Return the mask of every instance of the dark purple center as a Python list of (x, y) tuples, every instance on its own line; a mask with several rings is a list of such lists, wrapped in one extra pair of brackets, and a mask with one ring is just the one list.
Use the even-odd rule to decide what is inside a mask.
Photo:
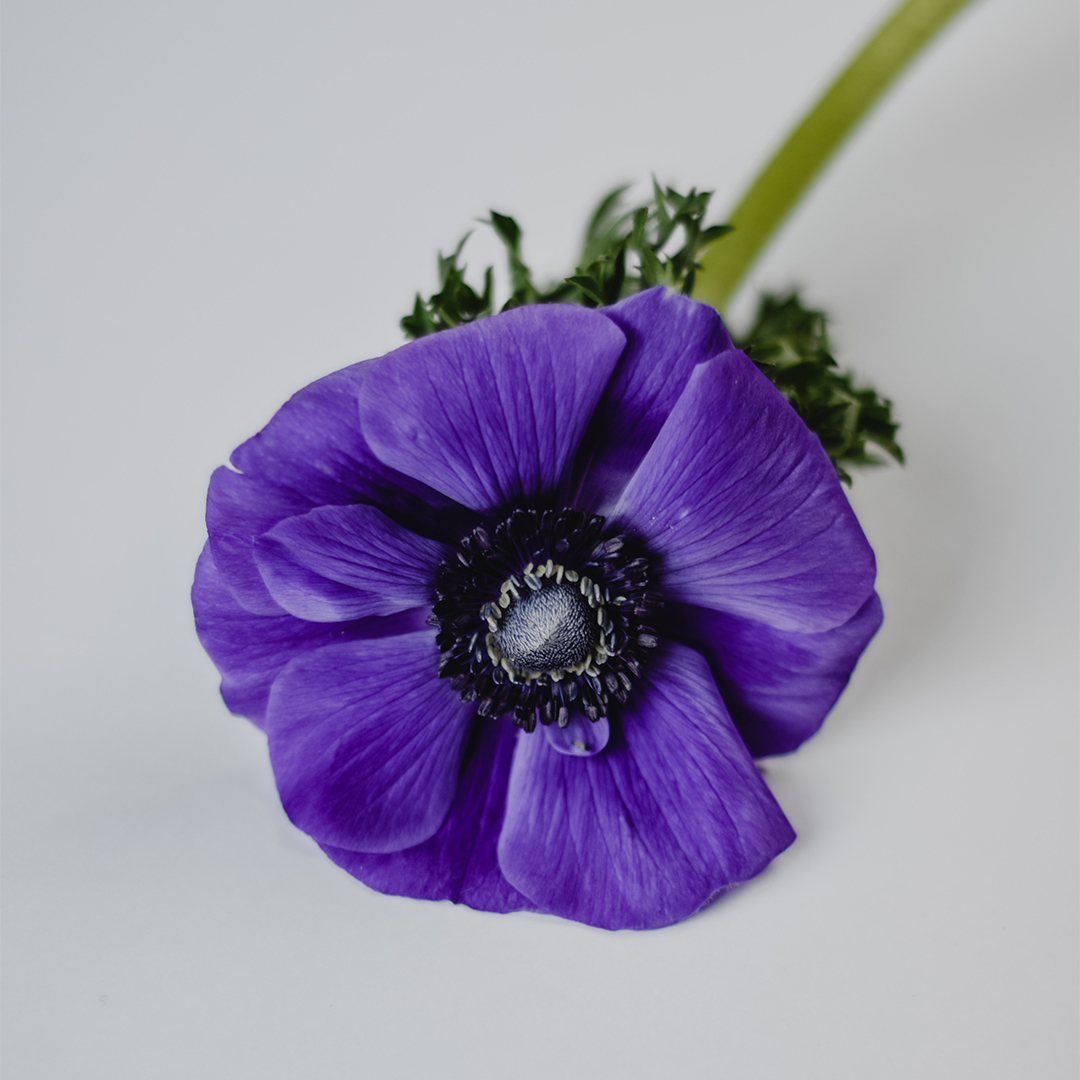
[(431, 620), (439, 628), (440, 676), (448, 678), (464, 700), (475, 700), (482, 717), (512, 713), (515, 724), (531, 732), (538, 722), (566, 727), (575, 712), (593, 721), (608, 715), (613, 703), (625, 701), (649, 653), (659, 642), (651, 622), (660, 604), (648, 589), (653, 560), (640, 541), (605, 527), (605, 519), (573, 510), (516, 510), (491, 529), (479, 527), (461, 541), (455, 559), (442, 563), (436, 581), (437, 598)]

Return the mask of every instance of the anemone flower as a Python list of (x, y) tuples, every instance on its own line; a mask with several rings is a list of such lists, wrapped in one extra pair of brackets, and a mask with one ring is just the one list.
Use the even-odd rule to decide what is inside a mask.
[(209, 539), (198, 565), (192, 597), (200, 639), (221, 672), (225, 703), (264, 729), (284, 810), (340, 866), (376, 890), (502, 912), (527, 909), (610, 928), (656, 928), (687, 917), (724, 890), (759, 873), (795, 836), (752, 759), (795, 749), (820, 726), (881, 620), (872, 553), (818, 440), (730, 338), (715, 310), (658, 287), (601, 310), (559, 304), (525, 307), (416, 341), (384, 357), (352, 365), (301, 390), (211, 478), (207, 515)]

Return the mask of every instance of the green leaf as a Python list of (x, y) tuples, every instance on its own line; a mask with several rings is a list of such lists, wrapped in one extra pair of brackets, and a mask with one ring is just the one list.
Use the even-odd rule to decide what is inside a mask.
[[(624, 206), (625, 184), (605, 193), (588, 220), (579, 263), (574, 274), (541, 288), (537, 286), (522, 256), (522, 229), (513, 217), (493, 210), (482, 223), (492, 228), (506, 250), (511, 293), (502, 310), (533, 303), (574, 303), (586, 306), (604, 306), (658, 284), (665, 284), (689, 294), (694, 284), (699, 248), (731, 231), (728, 225), (702, 226), (712, 193), (691, 189), (685, 196), (672, 187), (662, 188), (653, 177), (651, 200), (634, 208)], [(425, 300), (418, 298), (411, 313), (400, 321), (407, 336), (419, 337), (493, 314), (492, 268), (485, 269), (483, 292), (478, 292), (467, 283), (461, 258), (468, 232), (449, 256), (438, 255), (439, 291)], [(666, 248), (679, 233), (683, 242), (674, 254), (668, 254)]]
[(593, 277), (586, 275), (574, 275), (564, 280), (575, 286), (593, 302), (592, 306), (602, 306), (604, 302), (603, 286)]
[(511, 217), (492, 210), (490, 214), (490, 223), (500, 238), (511, 252), (518, 254), (521, 236), (521, 229), (515, 220)]
[(464, 279), (465, 268), (458, 263), (465, 244), (471, 234), (467, 232), (450, 256), (444, 256), (441, 252), (436, 256), (440, 289), (426, 301), (417, 293), (412, 313), (401, 320), (402, 329), (408, 337), (415, 339), (441, 330), (448, 329), (490, 314), (493, 294), (493, 283), (491, 267), (485, 272), (483, 292), (478, 294)]
[(786, 295), (763, 295), (751, 330), (736, 342), (780, 391), (820, 441), (841, 480), (850, 485), (851, 477), (845, 466), (881, 465), (884, 460), (869, 451), (866, 445), (871, 442), (902, 464), (905, 457), (895, 438), (899, 426), (892, 416), (892, 403), (869, 388), (855, 386), (853, 374), (839, 371), (828, 341), (827, 318), (823, 312), (805, 307), (795, 291)]

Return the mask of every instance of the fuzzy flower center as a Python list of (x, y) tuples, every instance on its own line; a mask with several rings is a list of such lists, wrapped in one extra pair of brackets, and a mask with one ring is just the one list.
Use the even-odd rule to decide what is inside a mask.
[(593, 721), (607, 715), (612, 702), (625, 700), (657, 638), (649, 622), (659, 605), (648, 589), (651, 558), (638, 541), (605, 528), (605, 519), (572, 510), (556, 511), (515, 510), (492, 530), (478, 528), (461, 542), (455, 558), (442, 565), (436, 582), (437, 598), (431, 621), (439, 627), (440, 676), (448, 678), (464, 700), (477, 700), (480, 716), (511, 713), (516, 724), (531, 732), (538, 722), (566, 727), (575, 711)]
[(573, 581), (566, 578), (565, 567), (552, 565), (550, 579), (545, 581), (548, 570), (547, 564), (536, 569), (529, 565), (523, 574), (524, 591), (515, 588), (513, 578), (504, 582), (502, 595), (515, 596), (505, 610), (501, 604), (488, 605), (488, 624), (496, 626), (487, 642), (489, 653), (500, 662), (505, 659), (516, 672), (526, 677), (547, 674), (557, 678), (567, 671), (578, 673), (586, 669), (603, 632), (604, 610), (598, 607), (588, 578), (583, 581), (572, 571)]

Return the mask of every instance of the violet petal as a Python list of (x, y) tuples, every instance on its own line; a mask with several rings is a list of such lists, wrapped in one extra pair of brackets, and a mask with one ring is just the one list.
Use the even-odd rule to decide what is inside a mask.
[(198, 560), (192, 592), (196, 628), (200, 641), (222, 675), (221, 694), (230, 711), (246, 717), (262, 729), (271, 685), (283, 668), (296, 656), (335, 642), (391, 636), (414, 632), (423, 626), (428, 612), (425, 607), (383, 618), (374, 617), (332, 625), (302, 621), (282, 612), (275, 616), (255, 615), (240, 605), (217, 569), (208, 543)]
[(251, 612), (262, 615), (282, 615), (283, 609), (271, 596), (254, 560), (253, 542), (256, 537), (284, 518), (305, 513), (313, 507), (311, 501), (291, 491), (256, 478), (248, 477), (223, 466), (216, 469), (212, 475), (207, 496), (206, 521), (210, 545), (218, 572), (238, 602)]
[(371, 506), (355, 504), (348, 506), (324, 506), (280, 522), (255, 543), (256, 562), (270, 593), (282, 608), (298, 618), (319, 622), (331, 622), (392, 613), (431, 603), (434, 572), (445, 550), (439, 543), (413, 534)]
[(414, 532), (440, 539), (455, 540), (466, 532), (473, 520), (460, 506), (387, 466), (369, 449), (359, 425), (358, 404), (365, 398), (372, 368), (370, 360), (352, 365), (307, 385), (291, 397), (260, 432), (239, 446), (229, 458), (233, 466), (245, 474), (304, 495), (310, 505), (365, 503), (376, 505)]
[(655, 442), (625, 490), (615, 513), (640, 530), (663, 561), (663, 589), (669, 599), (725, 611), (791, 631), (818, 632), (845, 623), (862, 607), (873, 589), (875, 559), (820, 442), (743, 353), (734, 350), (697, 368)]
[(409, 848), (431, 837), (443, 823), (457, 788), (459, 767), (474, 706), (462, 702), (446, 680), (437, 678), (438, 652), (433, 629), (397, 637), (330, 645), (293, 660), (273, 683), (267, 715), (270, 756), (282, 803), (292, 822), (322, 844), (360, 851), (385, 852)]
[(332, 860), (351, 874), (379, 892), (433, 900), (449, 900), (480, 910), (503, 912), (534, 909), (535, 905), (506, 882), (498, 865), (496, 846), (504, 814), (507, 784), (517, 730), (504, 718), (479, 719), (473, 726), (464, 759), (458, 789), (444, 824), (429, 840), (405, 850), (383, 854), (359, 853), (331, 847), (323, 847)]
[(207, 526), (218, 569), (238, 600), (248, 609), (263, 614), (279, 614), (282, 610), (269, 594), (254, 561), (253, 542), (280, 521), (320, 505), (373, 504), (419, 535), (455, 542), (476, 523), (474, 515), (448, 498), (393, 470), (373, 455), (363, 438), (359, 425), (358, 400), (363, 395), (368, 365), (362, 362), (320, 379), (294, 394), (260, 432), (237, 448), (230, 457), (234, 469), (219, 468), (212, 477), (207, 505)]
[(752, 877), (794, 840), (794, 834), (750, 758), (727, 713), (704, 658), (686, 646), (672, 645), (650, 666), (620, 718), (605, 753), (582, 760), (554, 752), (545, 739), (521, 738), (515, 748), (504, 825), (498, 848), (499, 862), (508, 881), (546, 911), (609, 929), (661, 927), (689, 916), (722, 889)]
[(554, 489), (564, 480), (567, 467), (626, 341), (613, 322), (597, 312), (565, 304), (520, 307), (493, 319), (482, 320), (418, 340), (381, 359), (371, 361), (365, 393), (360, 402), (361, 424), (368, 443), (384, 462), (478, 512), (529, 500)]
[(733, 348), (731, 340), (717, 312), (709, 306), (695, 302), (661, 285), (601, 310), (626, 334), (627, 346), (597, 408), (583, 442), (577, 463), (581, 478), (577, 485), (580, 496), (573, 502), (582, 508), (603, 511), (609, 502), (615, 500), (644, 457), (676, 403), (696, 365)]
[(753, 757), (791, 752), (817, 731), (842, 692), (862, 652), (883, 621), (880, 601), (875, 592), (849, 621), (833, 629), (812, 634), (781, 631), (767, 625), (709, 609), (674, 604), (668, 613), (673, 633), (699, 650), (709, 661), (727, 708)]

